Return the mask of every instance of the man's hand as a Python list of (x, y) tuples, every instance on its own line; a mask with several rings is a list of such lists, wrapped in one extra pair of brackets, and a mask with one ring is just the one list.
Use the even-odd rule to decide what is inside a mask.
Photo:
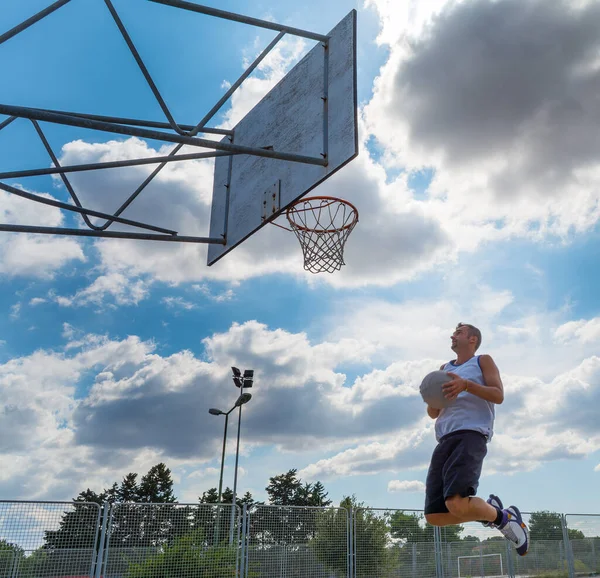
[(455, 400), (461, 392), (466, 391), (468, 386), (467, 381), (454, 373), (448, 372), (448, 375), (453, 378), (453, 379), (442, 386), (445, 397), (451, 401)]

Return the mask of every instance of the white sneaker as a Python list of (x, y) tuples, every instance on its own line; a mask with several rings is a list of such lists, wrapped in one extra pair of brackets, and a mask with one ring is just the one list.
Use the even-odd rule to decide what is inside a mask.
[(502, 522), (498, 527), (499, 531), (515, 546), (517, 553), (521, 556), (525, 556), (529, 548), (529, 532), (527, 527), (523, 520), (520, 512), (516, 506), (511, 506), (503, 510), (504, 517)]

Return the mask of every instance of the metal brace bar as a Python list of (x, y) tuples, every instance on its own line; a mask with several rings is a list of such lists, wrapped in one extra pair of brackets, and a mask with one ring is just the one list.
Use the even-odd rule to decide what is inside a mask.
[(327, 160), (328, 159), (329, 129), (329, 120), (328, 116), (329, 112), (329, 42), (328, 40), (323, 43), (324, 53), (324, 82), (323, 105), (323, 158)]
[(264, 28), (287, 33), (297, 36), (319, 41), (326, 41), (329, 37), (327, 36), (296, 28), (242, 15), (213, 8), (181, 0), (149, 0), (153, 2), (174, 7), (221, 18), (242, 23)]
[(138, 66), (163, 112), (167, 118), (172, 129), (181, 135), (189, 135), (189, 132), (184, 130), (177, 124), (168, 107), (152, 78), (141, 57), (111, 1), (112, 0), (104, 0), (109, 11)]
[(1, 123), (0, 124), (0, 130), (1, 130), (12, 123), (18, 117), (12, 116)]
[(106, 238), (115, 238), (137, 240), (148, 240), (174, 242), (224, 244), (224, 240), (220, 238), (171, 235), (166, 235), (109, 231), (96, 231), (81, 229), (71, 229), (56, 227), (46, 227), (5, 224), (0, 224), (0, 231), (10, 232), (40, 234), (63, 235)]
[(1, 44), (37, 22), (69, 2), (71, 0), (58, 0), (51, 5), (34, 15), (0, 36), (0, 44)]
[[(40, 139), (52, 161), (56, 167), (61, 167), (60, 163), (37, 121), (32, 119), (31, 121)], [(82, 208), (82, 205), (69, 180), (65, 174), (60, 173), (61, 180), (66, 188), (75, 204), (78, 208)], [(91, 222), (86, 214), (82, 212), (82, 216), (85, 223), (90, 229), (98, 230), (98, 227)]]
[(201, 132), (205, 124), (212, 118), (243, 82), (256, 68), (281, 39), (285, 34), (285, 32), (281, 32), (277, 36), (261, 53), (255, 60), (246, 70), (207, 114), (198, 124), (199, 130), (196, 132)]
[(177, 235), (177, 231), (174, 231), (160, 227), (146, 224), (136, 221), (117, 217), (101, 212), (72, 205), (30, 193), (0, 182), (0, 189), (20, 197), (40, 203), (78, 213), (85, 216), (87, 215), (107, 219), (111, 219), (117, 222), (128, 225), (155, 231), (171, 235)]
[(236, 153), (243, 154), (320, 166), (327, 166), (327, 160), (320, 158), (276, 151), (265, 148), (260, 148), (229, 144), (223, 142), (171, 134), (159, 131), (126, 126), (72, 117), (67, 115), (52, 113), (38, 109), (10, 105), (0, 104), (0, 114), (15, 116), (60, 124), (73, 126), (155, 140), (160, 140)]
[(151, 164), (175, 162), (189, 160), (195, 160), (225, 156), (230, 156), (234, 153), (216, 152), (206, 153), (196, 153), (184, 154), (176, 156), (161, 156), (127, 160), (64, 166), (52, 168), (34, 169), (15, 171), (0, 173), (0, 179), (8, 179), (58, 174), (112, 168), (118, 168)]
[[(126, 118), (106, 116), (55, 110), (49, 109), (39, 109), (53, 113), (64, 114), (70, 116), (102, 121), (128, 125), (132, 125), (151, 128), (167, 129), (171, 128), (171, 124), (161, 122)], [(209, 134), (226, 135), (232, 134), (233, 130), (204, 127), (196, 132)], [(185, 130), (193, 131), (196, 130), (197, 126), (184, 124), (178, 125)]]

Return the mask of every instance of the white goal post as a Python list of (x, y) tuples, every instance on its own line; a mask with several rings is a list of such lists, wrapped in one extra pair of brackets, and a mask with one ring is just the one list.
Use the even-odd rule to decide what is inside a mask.
[[(502, 554), (498, 553), (492, 554), (484, 554), (465, 556), (460, 556), (457, 558), (458, 568), (458, 578), (465, 578), (468, 576), (504, 576), (503, 567)], [(491, 574), (483, 573), (483, 567), (482, 558), (499, 557), (499, 565), (497, 566), (499, 572)], [(461, 560), (469, 560), (468, 569), (464, 568), (468, 564), (463, 564), (463, 574), (461, 574)], [(479, 563), (475, 562), (475, 559), (479, 560)], [(474, 570), (474, 562), (476, 566)]]

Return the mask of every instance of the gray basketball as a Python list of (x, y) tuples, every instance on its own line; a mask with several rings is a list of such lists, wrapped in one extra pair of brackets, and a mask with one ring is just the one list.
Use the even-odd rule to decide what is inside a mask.
[(430, 407), (437, 409), (442, 409), (448, 406), (453, 402), (447, 399), (444, 395), (442, 388), (443, 385), (453, 379), (444, 371), (438, 370), (432, 372), (425, 376), (420, 386), (420, 392), (423, 399)]

